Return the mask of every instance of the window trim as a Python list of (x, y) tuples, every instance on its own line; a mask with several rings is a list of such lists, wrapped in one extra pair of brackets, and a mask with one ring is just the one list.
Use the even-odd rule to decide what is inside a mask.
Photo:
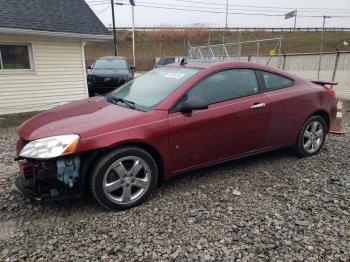
[(9, 42), (0, 42), (0, 45), (25, 46), (27, 47), (28, 53), (30, 69), (3, 69), (3, 62), (2, 58), (1, 49), (0, 50), (0, 75), (2, 74), (6, 74), (11, 73), (9, 74), (23, 73), (27, 73), (35, 72), (35, 67), (34, 58), (33, 47), (32, 43), (23, 43), (15, 42), (17, 43)]
[[(282, 74), (277, 73), (265, 70), (255, 69), (255, 70), (257, 77), (261, 80), (259, 80), (262, 87), (263, 92), (269, 92), (281, 89), (287, 88), (293, 86), (295, 86), (295, 80)], [(279, 87), (268, 89), (266, 86), (265, 81), (263, 76), (263, 72), (276, 75), (287, 79), (291, 81), (293, 83), (286, 85), (284, 85)]]
[(213, 103), (209, 103), (208, 105), (211, 105), (225, 102), (245, 97), (248, 97), (254, 95), (260, 94), (264, 92), (263, 86), (261, 84), (257, 74), (255, 68), (243, 67), (237, 67), (233, 68), (229, 68), (221, 69), (217, 71), (213, 72), (201, 79), (195, 83), (183, 94), (179, 97), (169, 109), (169, 113), (175, 113), (180, 111), (176, 110), (176, 106), (180, 103), (185, 96), (187, 96), (189, 91), (203, 81), (209, 77), (215, 74), (230, 70), (238, 70), (242, 69), (247, 70), (251, 70), (254, 74), (256, 79), (259, 92), (242, 96), (236, 97)]

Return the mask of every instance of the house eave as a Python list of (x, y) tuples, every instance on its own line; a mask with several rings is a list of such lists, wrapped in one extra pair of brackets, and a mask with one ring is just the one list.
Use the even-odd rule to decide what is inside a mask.
[(0, 28), (0, 34), (11, 34), (32, 35), (37, 36), (54, 37), (73, 38), (77, 39), (88, 40), (109, 40), (113, 39), (113, 35), (104, 35), (84, 34), (75, 33), (59, 32), (46, 31), (36, 30), (27, 29), (9, 28)]

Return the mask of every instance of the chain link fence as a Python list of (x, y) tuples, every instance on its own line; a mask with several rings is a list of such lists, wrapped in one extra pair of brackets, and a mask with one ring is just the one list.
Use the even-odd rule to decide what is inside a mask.
[[(204, 59), (219, 60), (246, 61), (273, 66), (281, 69), (306, 79), (314, 80), (318, 79), (328, 81), (334, 81), (339, 83), (334, 88), (338, 98), (345, 100), (350, 100), (350, 51), (344, 51), (321, 53), (308, 53), (286, 54), (281, 53), (281, 38), (275, 39), (265, 39), (253, 41), (201, 46), (193, 47), (189, 44), (188, 53), (189, 56)], [(266, 50), (273, 50), (277, 51), (274, 55), (265, 55), (258, 49), (265, 43), (273, 41), (277, 43), (273, 48), (265, 46), (263, 51), (266, 54)], [(242, 56), (242, 48), (249, 43), (254, 45), (254, 55)]]
[[(346, 100), (350, 100), (350, 52), (336, 52), (332, 53), (323, 53), (320, 57), (320, 53), (306, 54), (285, 54), (279, 57), (259, 57), (259, 63), (277, 67), (304, 78), (307, 79), (318, 79), (328, 81), (332, 80), (338, 82), (338, 85), (334, 86), (337, 97)], [(255, 60), (253, 56), (250, 60), (251, 61)]]
[(298, 54), (284, 54), (280, 56), (249, 56), (247, 60), (245, 56), (241, 58), (244, 62), (246, 60), (248, 61), (268, 65), (279, 68), (303, 78), (313, 80), (318, 79), (328, 81), (334, 81), (339, 83), (334, 88), (338, 98), (346, 100), (350, 100), (350, 52), (335, 52), (333, 53), (323, 53), (320, 57), (320, 53)]
[(243, 54), (247, 53), (256, 55), (256, 62), (258, 62), (260, 55), (266, 50), (270, 50), (274, 52), (274, 54), (281, 55), (282, 41), (282, 37), (277, 38), (273, 38), (254, 40), (237, 42), (233, 43), (215, 44), (216, 45), (211, 44), (199, 46), (192, 46), (190, 42), (187, 42), (186, 47), (186, 55), (192, 57), (204, 59), (219, 60), (244, 60)]

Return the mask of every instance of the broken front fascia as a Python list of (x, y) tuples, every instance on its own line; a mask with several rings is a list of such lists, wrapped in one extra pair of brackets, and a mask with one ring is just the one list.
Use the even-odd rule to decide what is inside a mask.
[(24, 159), (19, 161), (20, 172), (16, 178), (16, 186), (27, 195), (33, 198), (41, 200), (42, 199), (60, 199), (79, 194), (81, 190), (80, 174), (81, 160), (79, 156), (66, 156), (55, 159), (43, 160)]
[(71, 158), (65, 157), (66, 158), (57, 159), (56, 163), (57, 165), (57, 179), (61, 181), (67, 186), (71, 188), (74, 186), (74, 183), (78, 182), (79, 178), (79, 174), (80, 166), (81, 161), (79, 157), (75, 156), (77, 157), (69, 157)]

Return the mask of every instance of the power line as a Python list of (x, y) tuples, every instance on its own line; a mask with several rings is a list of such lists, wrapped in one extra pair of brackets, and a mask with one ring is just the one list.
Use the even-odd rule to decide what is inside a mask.
[(89, 6), (102, 5), (106, 3), (106, 0), (102, 0), (98, 1), (96, 0), (92, 0), (94, 1), (88, 2), (86, 0), (86, 2)]
[[(192, 9), (180, 8), (170, 7), (156, 6), (152, 6), (148, 5), (138, 4), (138, 6), (149, 8), (161, 9), (170, 10), (184, 11), (195, 12), (205, 13), (222, 14), (227, 12), (219, 11), (202, 10), (196, 9)], [(229, 14), (242, 15), (250, 15), (271, 16), (275, 16), (280, 17), (285, 15), (269, 14), (246, 13), (234, 12), (236, 13), (230, 12), (229, 13)]]
[(107, 5), (106, 8), (105, 8), (102, 10), (96, 12), (96, 14), (100, 14), (106, 11), (110, 8), (110, 5)]
[[(229, 6), (234, 6), (250, 8), (256, 8), (254, 9), (229, 9), (232, 10), (257, 11), (278, 12), (281, 12), (276, 10), (294, 10), (296, 9), (301, 10), (298, 12), (318, 12), (323, 13), (325, 12), (330, 13), (334, 13), (337, 11), (341, 11), (338, 13), (345, 13), (344, 10), (349, 11), (350, 11), (350, 9), (328, 8), (327, 9), (323, 8), (305, 8), (287, 7), (265, 6), (243, 5), (233, 4), (229, 4)], [(195, 3), (200, 4), (213, 5), (213, 6), (207, 8), (216, 9), (225, 9), (226, 4), (220, 3), (213, 3), (200, 1), (186, 0), (175, 0), (175, 1), (187, 3)], [(205, 8), (207, 7), (195, 6), (188, 6), (172, 4), (155, 2), (147, 2), (139, 1), (136, 3), (149, 4), (154, 4), (170, 6), (174, 6), (194, 8)], [(92, 6), (97, 5), (103, 5), (109, 3), (105, 0), (98, 1), (96, 0), (88, 4)], [(219, 7), (212, 7), (215, 6), (222, 6), (221, 8)], [(266, 10), (268, 9), (277, 9), (275, 10)], [(120, 0), (122, 1), (129, 2), (126, 0)], [(302, 11), (303, 10), (309, 10), (307, 11)], [(335, 10), (336, 11), (331, 11), (331, 10)], [(259, 10), (262, 9), (264, 10)]]
[[(204, 7), (189, 5), (183, 5), (171, 4), (167, 4), (156, 2), (149, 2), (137, 1), (138, 5), (140, 4), (155, 5), (159, 5), (173, 7), (193, 8), (198, 8), (202, 9), (204, 8), (209, 9), (207, 8), (219, 10), (224, 10), (227, 8), (217, 7)], [(236, 9), (228, 9), (230, 10), (234, 10), (251, 11), (260, 11), (275, 12), (279, 12), (280, 14), (280, 11), (259, 10), (257, 9), (238, 9), (234, 8)]]
[(88, 4), (91, 6), (96, 6), (100, 5), (111, 4), (108, 2), (100, 2), (96, 3)]
[[(346, 10), (350, 11), (350, 9), (338, 8), (317, 8), (299, 7), (301, 8), (293, 7), (288, 7), (268, 6), (262, 6), (250, 5), (246, 5), (230, 4), (230, 6), (246, 7), (259, 8), (267, 8), (285, 10), (292, 10), (296, 9), (305, 10), (319, 10), (323, 12), (326, 11), (332, 10), (336, 10), (341, 11)], [(201, 1), (185, 0), (174, 0), (178, 2), (193, 3), (211, 5), (224, 6), (227, 4), (223, 3), (217, 3)]]
[[(136, 2), (139, 4), (156, 5), (160, 5), (168, 7), (169, 6), (179, 7), (186, 8), (194, 8), (198, 9), (198, 8), (202, 9), (204, 8), (208, 9), (208, 8), (212, 9), (221, 10), (226, 10), (226, 8), (224, 7), (205, 7), (189, 5), (188, 5), (166, 4), (157, 2), (149, 2), (140, 1)], [(240, 8), (237, 8), (233, 9), (228, 9), (231, 11), (249, 11), (262, 12), (260, 11), (275, 13), (281, 13), (281, 11), (264, 9), (252, 9)], [(311, 11), (299, 11), (299, 13), (322, 13), (323, 15), (323, 12), (314, 10), (309, 10)], [(327, 11), (327, 13), (340, 13), (342, 14), (347, 13), (347, 14), (350, 12), (331, 11)]]
[(89, 3), (88, 0), (85, 0), (87, 4), (90, 4), (88, 5), (96, 3), (106, 2), (106, 0), (91, 0)]
[[(221, 11), (209, 10), (197, 9), (200, 8), (204, 8), (202, 7), (195, 7), (187, 8), (190, 6), (177, 5), (177, 7), (169, 7), (175, 5), (171, 4), (163, 4), (157, 3), (158, 4), (159, 5), (155, 5), (156, 3), (155, 3), (142, 2), (146, 4), (140, 4), (141, 2), (138, 2), (138, 6), (142, 7), (167, 10), (185, 11), (192, 12), (206, 13), (219, 14), (223, 14), (227, 12)], [(259, 13), (234, 12), (228, 12), (228, 14), (237, 15), (255, 16), (276, 17), (284, 17), (284, 14)], [(320, 18), (324, 16), (322, 15), (299, 15), (299, 17), (314, 18)], [(350, 18), (350, 16), (345, 16), (347, 15), (342, 16), (338, 15), (339, 16), (333, 16), (331, 17), (338, 18)], [(106, 2), (102, 2), (93, 4), (91, 5), (102, 5), (109, 4)], [(205, 3), (210, 4), (207, 2), (195, 2), (198, 3)], [(248, 9), (244, 11), (252, 11), (254, 10)], [(127, 2), (123, 5), (129, 5)], [(271, 10), (266, 10), (267, 12), (271, 12)], [(258, 11), (265, 11), (263, 10), (255, 10)], [(184, 1), (186, 0), (182, 0), (180, 1)], [(191, 0), (187, 0), (185, 1), (189, 1)], [(192, 1), (190, 2), (194, 2), (196, 1)], [(233, 10), (235, 9), (231, 9), (229, 10)], [(179, 1), (181, 0), (176, 0)]]
[[(223, 14), (227, 12), (219, 11), (206, 10), (194, 9), (190, 9), (178, 7), (179, 8), (173, 7), (158, 6), (152, 5), (138, 4), (138, 6), (142, 7), (158, 9), (171, 10), (183, 11), (194, 12), (204, 13)], [(254, 13), (234, 12), (228, 12), (228, 14), (237, 15), (257, 16), (276, 17), (284, 17), (284, 14), (279, 15), (277, 14), (256, 13)], [(315, 17), (313, 18), (319, 17), (323, 17), (323, 15), (299, 15), (299, 17)], [(350, 18), (350, 16), (333, 16), (331, 17), (346, 18)]]

